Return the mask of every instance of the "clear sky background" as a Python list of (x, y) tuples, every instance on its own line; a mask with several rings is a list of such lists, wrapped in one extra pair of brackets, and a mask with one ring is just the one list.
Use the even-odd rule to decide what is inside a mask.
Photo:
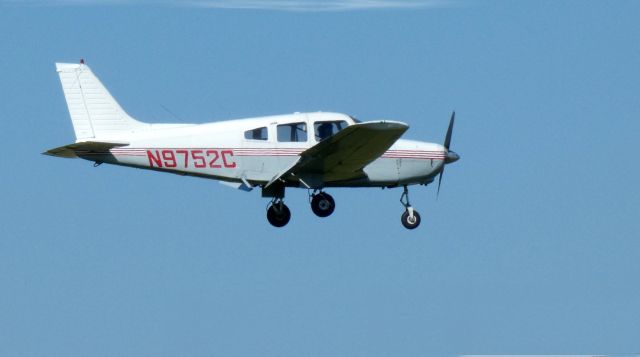
[[(0, 163), (0, 356), (415, 356), (499, 353), (640, 353), (640, 171), (637, 158), (640, 129), (640, 1), (508, 1), (406, 2), (336, 1), (332, 4), (257, 2), (262, 9), (237, 9), (251, 2), (98, 1), (84, 3), (0, 0), (0, 104), (2, 153)], [(236, 191), (212, 181), (63, 159), (40, 155), (44, 150), (73, 142), (74, 136), (54, 62), (76, 62), (83, 57), (130, 115), (148, 122), (201, 122), (303, 111), (338, 111), (366, 119), (396, 119), (411, 124), (405, 138), (443, 142), (451, 110), (458, 114), (451, 147), (463, 158), (447, 168), (438, 202), (434, 186), (412, 188), (412, 203), (422, 213), (423, 224), (413, 232), (401, 227), (400, 189), (333, 189), (337, 210), (329, 219), (316, 218), (309, 208), (305, 189), (286, 192), (293, 219), (283, 230), (270, 227), (264, 214), (268, 201), (255, 192)]]

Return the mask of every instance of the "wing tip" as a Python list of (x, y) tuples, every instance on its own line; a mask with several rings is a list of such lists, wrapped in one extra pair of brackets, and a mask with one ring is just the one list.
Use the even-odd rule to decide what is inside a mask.
[(377, 130), (405, 130), (409, 129), (409, 125), (406, 123), (398, 121), (386, 120), (380, 120), (378, 121), (371, 121), (360, 123), (355, 125), (367, 127), (367, 128)]

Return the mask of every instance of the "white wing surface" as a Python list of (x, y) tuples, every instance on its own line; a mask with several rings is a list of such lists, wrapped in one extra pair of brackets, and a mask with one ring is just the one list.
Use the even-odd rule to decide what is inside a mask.
[(300, 159), (293, 165), (274, 177), (266, 186), (267, 187), (278, 181), (305, 181), (314, 182), (313, 186), (320, 186), (326, 182), (345, 181), (364, 177), (363, 168), (378, 158), (402, 136), (409, 127), (406, 123), (391, 121), (373, 121), (352, 125), (301, 153)]

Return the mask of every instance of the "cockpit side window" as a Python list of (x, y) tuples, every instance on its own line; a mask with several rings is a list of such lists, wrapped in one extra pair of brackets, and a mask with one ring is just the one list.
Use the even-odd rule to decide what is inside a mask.
[(314, 123), (315, 135), (316, 141), (319, 142), (335, 134), (341, 130), (347, 127), (348, 125), (346, 121), (318, 121)]
[(262, 127), (254, 129), (245, 131), (244, 135), (245, 139), (254, 140), (268, 140), (268, 131), (266, 127)]
[(277, 126), (277, 137), (279, 142), (307, 142), (307, 125), (303, 122), (298, 123), (282, 124)]

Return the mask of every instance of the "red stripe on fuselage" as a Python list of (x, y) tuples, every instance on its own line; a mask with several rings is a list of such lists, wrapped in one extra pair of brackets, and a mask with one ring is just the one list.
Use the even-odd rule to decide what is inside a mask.
[[(126, 156), (146, 156), (147, 150), (232, 150), (234, 156), (276, 156), (280, 157), (289, 156), (298, 156), (305, 150), (298, 148), (219, 148), (215, 149), (209, 148), (115, 148), (108, 151), (102, 152), (84, 152), (78, 149), (77, 153), (84, 155), (103, 155)], [(401, 150), (388, 150), (379, 158), (394, 159), (407, 159), (430, 160), (445, 160), (445, 154), (441, 151)]]

